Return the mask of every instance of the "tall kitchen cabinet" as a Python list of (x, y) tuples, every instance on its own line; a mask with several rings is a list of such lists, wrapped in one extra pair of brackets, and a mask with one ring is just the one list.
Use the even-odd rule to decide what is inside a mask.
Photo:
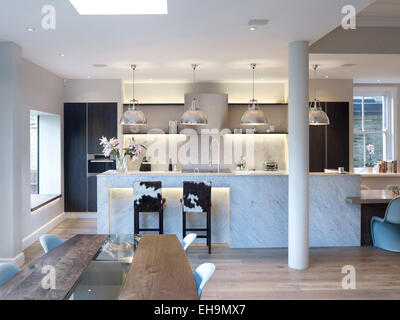
[(324, 172), (324, 169), (336, 169), (339, 167), (344, 167), (346, 171), (349, 171), (349, 102), (328, 102), (326, 103), (321, 103), (321, 105), (328, 116), (330, 120), (330, 125), (326, 126), (309, 126), (310, 130), (310, 172)]
[(115, 168), (115, 163), (103, 159), (101, 146), (99, 144), (99, 139), (103, 136), (109, 138), (118, 136), (118, 103), (64, 103), (64, 168), (65, 212), (97, 212), (97, 174)]

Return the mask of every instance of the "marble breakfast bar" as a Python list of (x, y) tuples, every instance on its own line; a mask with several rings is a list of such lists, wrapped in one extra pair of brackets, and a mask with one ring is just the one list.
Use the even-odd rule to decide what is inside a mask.
[[(167, 200), (164, 212), (164, 233), (175, 234), (180, 238), (182, 237), (182, 216), (180, 202), (183, 181), (212, 181), (212, 243), (227, 243), (232, 248), (279, 248), (288, 246), (288, 176), (286, 172), (275, 172), (253, 171), (234, 173), (202, 173), (160, 172), (138, 172), (134, 171), (120, 174), (115, 171), (108, 171), (97, 176), (98, 204), (98, 234), (120, 233), (125, 234), (133, 233), (133, 181), (162, 181), (163, 195)], [(310, 175), (310, 222), (309, 233), (310, 247), (320, 247), (361, 246), (361, 211), (359, 205), (346, 202), (346, 197), (360, 195), (360, 176), (355, 174), (335, 174), (319, 173)], [(142, 214), (140, 222), (146, 227), (158, 227), (158, 220), (156, 214)], [(202, 227), (204, 220), (204, 214), (191, 213), (187, 222), (190, 227)]]

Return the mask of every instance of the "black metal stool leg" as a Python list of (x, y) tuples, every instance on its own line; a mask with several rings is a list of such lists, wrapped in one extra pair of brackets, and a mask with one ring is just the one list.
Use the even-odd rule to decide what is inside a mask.
[(211, 208), (209, 208), (207, 212), (207, 239), (208, 251), (210, 255), (211, 253)]
[(163, 207), (161, 207), (161, 209), (159, 213), (159, 234), (163, 234), (164, 233), (163, 224)]
[(183, 221), (182, 225), (183, 225), (182, 237), (185, 238), (186, 236), (186, 213), (182, 208), (182, 215)]
[(135, 209), (134, 211), (134, 234), (139, 234), (139, 211), (138, 213)]

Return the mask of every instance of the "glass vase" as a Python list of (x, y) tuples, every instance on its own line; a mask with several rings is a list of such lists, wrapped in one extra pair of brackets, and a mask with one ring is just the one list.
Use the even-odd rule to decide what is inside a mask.
[(126, 156), (122, 156), (116, 159), (116, 164), (117, 172), (121, 174), (125, 174), (127, 171), (127, 160)]

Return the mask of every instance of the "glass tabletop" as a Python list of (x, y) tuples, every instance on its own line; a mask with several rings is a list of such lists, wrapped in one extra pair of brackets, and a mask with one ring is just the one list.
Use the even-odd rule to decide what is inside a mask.
[(117, 299), (124, 283), (132, 262), (134, 254), (138, 246), (140, 239), (140, 235), (127, 235), (115, 234), (109, 236), (78, 280), (73, 288), (67, 296), (67, 300), (113, 300)]

